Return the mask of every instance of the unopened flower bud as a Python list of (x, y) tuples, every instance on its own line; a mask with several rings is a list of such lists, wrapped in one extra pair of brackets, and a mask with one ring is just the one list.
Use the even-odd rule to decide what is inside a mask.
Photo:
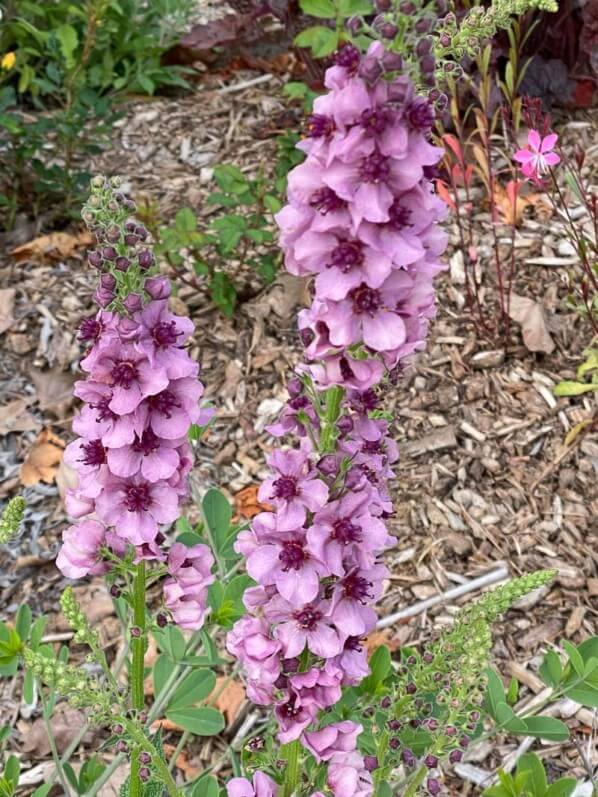
[(166, 614), (162, 612), (159, 612), (156, 617), (156, 622), (158, 626), (158, 627), (163, 628), (167, 626), (168, 624), (168, 618)]
[(171, 289), (169, 280), (165, 277), (156, 276), (145, 279), (144, 284), (144, 289), (150, 296), (153, 300), (167, 299), (170, 295)]
[(411, 767), (415, 766), (416, 762), (416, 758), (412, 751), (408, 747), (402, 751), (401, 757), (404, 763), (407, 767)]
[(112, 732), (116, 735), (120, 735), (124, 732), (124, 728), (122, 724), (116, 723), (112, 728)]
[(139, 755), (138, 759), (140, 763), (145, 765), (150, 763), (151, 761), (151, 755), (146, 751), (142, 751)]
[(390, 707), (392, 703), (390, 696), (386, 696), (381, 700), (380, 704), (380, 708), (386, 709)]
[(437, 767), (439, 759), (436, 755), (428, 754), (424, 759), (424, 763), (428, 768), (432, 769)]
[(414, 13), (415, 9), (415, 5), (408, 0), (403, 0), (405, 1), (400, 3), (399, 8), (400, 12), (405, 15), (410, 15)]
[(118, 255), (116, 249), (112, 246), (107, 246), (102, 249), (102, 254), (103, 258), (110, 261), (114, 261)]
[(131, 263), (130, 259), (125, 256), (118, 256), (115, 261), (115, 265), (116, 269), (122, 272), (126, 272), (130, 267)]
[(131, 629), (131, 636), (136, 639), (141, 637), (142, 636), (142, 632), (140, 628), (134, 625)]
[(121, 590), (117, 585), (113, 584), (110, 588), (110, 595), (115, 598), (117, 598), (121, 596)]
[(394, 39), (398, 32), (398, 27), (392, 23), (385, 23), (380, 29), (380, 33), (383, 38), (388, 39)]
[(116, 225), (112, 225), (106, 232), (106, 240), (112, 243), (116, 243), (120, 240), (121, 234), (121, 229)]
[(132, 293), (126, 297), (124, 301), (124, 305), (127, 310), (132, 313), (142, 310), (142, 299), (140, 294)]
[(146, 723), (148, 720), (148, 716), (147, 712), (141, 710), (138, 714), (138, 720), (142, 725)]
[(433, 796), (438, 795), (441, 790), (441, 785), (438, 779), (434, 778), (428, 778), (426, 784), (427, 789), (429, 794)]
[(359, 17), (354, 16), (345, 21), (345, 26), (346, 30), (353, 34), (357, 34), (361, 27), (361, 21)]
[(121, 753), (127, 753), (128, 751), (128, 746), (124, 740), (119, 740), (115, 746), (117, 751)]
[(365, 768), (368, 772), (372, 772), (376, 770), (379, 766), (377, 757), (370, 755), (365, 755), (364, 758), (364, 764)]
[(138, 258), (139, 267), (143, 270), (147, 270), (153, 265), (154, 259), (152, 252), (147, 249), (145, 249), (138, 253)]
[(125, 244), (128, 246), (133, 247), (139, 242), (139, 238), (135, 234), (131, 233), (125, 235), (124, 240)]
[(145, 767), (141, 767), (139, 770), (139, 777), (142, 782), (146, 782), (150, 779), (151, 775), (151, 772), (149, 768)]
[(90, 265), (96, 268), (101, 268), (103, 261), (102, 255), (99, 251), (95, 250), (88, 253), (88, 261)]
[(394, 750), (397, 750), (400, 746), (400, 740), (396, 737), (392, 737), (389, 741), (389, 747)]
[(449, 754), (449, 762), (452, 763), (457, 763), (461, 761), (463, 757), (463, 752), (460, 750), (454, 750)]

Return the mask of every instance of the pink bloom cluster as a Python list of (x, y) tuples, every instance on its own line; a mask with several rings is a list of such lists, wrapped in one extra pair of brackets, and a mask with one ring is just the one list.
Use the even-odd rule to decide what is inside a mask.
[[(416, 96), (407, 77), (390, 78), (386, 71), (397, 67), (377, 42), (364, 58), (352, 45), (344, 45), (326, 74), (327, 94), (317, 99), (308, 126), (308, 137), (299, 144), (308, 157), (289, 174), (289, 204), (278, 215), (286, 265), (291, 274), (315, 277), (313, 305), (300, 313), (300, 329), (308, 361), (289, 384), (290, 400), (270, 432), (278, 437), (293, 432), (301, 439), (298, 449), (274, 451), (268, 461), (272, 474), (261, 486), (258, 497), (275, 509), (255, 517), (250, 529), (239, 535), (235, 549), (245, 557), (249, 575), (258, 583), (243, 596), (249, 614), (237, 622), (227, 638), (227, 649), (244, 665), (248, 695), (256, 704), (273, 705), (282, 744), (297, 740), (319, 761), (328, 761), (327, 786), (339, 797), (364, 797), (373, 793), (372, 777), (355, 745), (361, 726), (341, 721), (316, 730), (320, 713), (338, 703), (343, 687), (357, 684), (370, 672), (363, 638), (375, 628), (376, 616), (373, 606), (380, 596), (387, 571), (380, 557), (394, 543), (383, 522), (393, 513), (387, 487), (398, 452), (379, 407), (382, 377), (396, 377), (405, 358), (424, 346), (429, 319), (435, 314), (434, 277), (443, 267), (439, 259), (447, 240), (438, 225), (446, 206), (434, 195), (430, 179), (442, 152), (428, 142), (435, 115), (427, 99)], [(231, 782), (229, 797), (276, 794), (276, 785), (259, 772), (253, 782)], [(324, 391), (332, 385), (342, 389), (343, 400), (334, 420), (334, 446), (329, 447)]]
[(77, 522), (65, 531), (56, 564), (67, 577), (76, 578), (110, 569), (102, 554), (102, 548), (123, 557), (128, 545), (134, 547), (136, 559), (167, 561), (169, 575), (164, 586), (165, 604), (176, 622), (186, 628), (198, 628), (203, 624), (208, 586), (214, 579), (210, 571), (214, 560), (207, 546), (199, 545), (189, 548), (175, 543), (167, 554), (162, 550), (165, 539), (159, 528), (178, 519), (181, 503), (188, 491), (187, 477), (192, 465), (192, 451), (186, 436), (192, 423), (205, 423), (207, 418), (198, 403), (204, 389), (198, 378), (198, 367), (184, 347), (194, 328), (191, 320), (171, 314), (167, 306), (170, 289), (168, 279), (148, 276), (144, 281), (145, 305), (140, 294), (130, 294), (125, 300), (123, 313), (104, 309), (81, 323), (80, 338), (90, 345), (81, 365), (88, 378), (75, 384), (75, 394), (84, 403), (72, 426), (78, 438), (67, 446), (64, 461), (77, 472), (78, 486), (67, 493), (66, 509)]

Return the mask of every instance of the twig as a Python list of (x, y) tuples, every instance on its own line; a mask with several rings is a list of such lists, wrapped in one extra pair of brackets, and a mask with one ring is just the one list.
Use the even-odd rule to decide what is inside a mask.
[(226, 94), (235, 92), (268, 82), (273, 78), (273, 75), (267, 74), (269, 75), (262, 75), (256, 78), (227, 86), (217, 90), (217, 94)]
[(429, 598), (397, 612), (380, 619), (377, 624), (377, 629), (385, 629), (398, 621), (414, 617), (439, 604), (447, 603), (461, 596), (504, 580), (508, 578), (509, 572), (506, 564), (501, 564), (497, 569), (437, 595)]

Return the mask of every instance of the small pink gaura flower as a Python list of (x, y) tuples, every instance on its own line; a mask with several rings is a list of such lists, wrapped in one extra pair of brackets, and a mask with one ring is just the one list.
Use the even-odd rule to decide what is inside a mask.
[(521, 164), (521, 169), (524, 176), (536, 180), (548, 173), (551, 166), (557, 165), (560, 161), (560, 156), (553, 150), (558, 140), (558, 134), (552, 133), (543, 138), (537, 130), (530, 130), (528, 134), (528, 148), (517, 151), (513, 156), (516, 161)]

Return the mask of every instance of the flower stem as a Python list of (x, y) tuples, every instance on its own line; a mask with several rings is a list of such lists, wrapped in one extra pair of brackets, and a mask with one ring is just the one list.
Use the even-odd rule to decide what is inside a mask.
[(427, 770), (426, 766), (422, 766), (414, 773), (413, 778), (407, 789), (404, 793), (404, 797), (416, 797), (418, 790), (422, 783), (425, 777)]
[(291, 797), (296, 789), (299, 777), (299, 762), (300, 742), (296, 740), (286, 746), (286, 756), (287, 766), (282, 797)]
[[(137, 711), (142, 711), (144, 707), (144, 666), (146, 611), (145, 604), (146, 576), (145, 561), (142, 560), (137, 566), (134, 578), (133, 589), (133, 623), (141, 632), (139, 636), (132, 639), (131, 692), (131, 700), (132, 708)], [(142, 791), (142, 785), (139, 776), (140, 767), (137, 754), (133, 751), (131, 762), (130, 785), (130, 797), (141, 797)]]

